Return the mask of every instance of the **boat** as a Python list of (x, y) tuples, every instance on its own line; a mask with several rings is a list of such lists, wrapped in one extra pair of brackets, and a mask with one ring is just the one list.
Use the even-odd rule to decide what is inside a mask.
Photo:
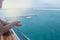
[(21, 31), (20, 34), (20, 38), (17, 36), (13, 29), (10, 30), (4, 34), (2, 35), (1, 36), (1, 40), (31, 40), (29, 38), (25, 36)]
[(10, 30), (2, 35), (1, 36), (1, 40), (20, 40), (16, 34), (14, 32), (12, 28), (11, 30)]

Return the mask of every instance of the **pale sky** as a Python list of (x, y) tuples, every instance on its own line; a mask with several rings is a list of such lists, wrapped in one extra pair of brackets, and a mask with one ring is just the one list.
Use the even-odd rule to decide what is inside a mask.
[[(56, 8), (60, 8), (60, 0), (5, 0), (3, 2), (2, 8), (45, 8), (46, 10), (47, 8), (55, 8), (56, 9)], [(18, 16), (19, 15), (17, 12), (18, 12), (18, 10), (15, 10), (15, 9), (14, 10), (7, 10), (5, 11), (5, 14), (7, 17), (14, 17), (14, 16)], [(20, 14), (20, 11), (19, 11)], [(20, 15), (21, 15), (21, 14)]]
[(3, 3), (3, 8), (60, 8), (60, 0), (4, 0)]

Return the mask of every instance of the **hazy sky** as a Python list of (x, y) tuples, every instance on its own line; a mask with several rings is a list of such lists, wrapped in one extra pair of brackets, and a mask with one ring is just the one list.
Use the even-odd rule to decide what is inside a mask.
[[(2, 8), (46, 8), (44, 9), (51, 8), (60, 8), (60, 0), (4, 0), (3, 3)], [(6, 13), (4, 14), (8, 17), (11, 17), (19, 15), (17, 14), (17, 10), (9, 10), (5, 11)], [(12, 13), (13, 13), (13, 14), (12, 15)], [(20, 15), (21, 15), (21, 14), (20, 13)]]
[(31, 7), (36, 8), (60, 8), (60, 0), (4, 0), (3, 3), (3, 8), (33, 8)]

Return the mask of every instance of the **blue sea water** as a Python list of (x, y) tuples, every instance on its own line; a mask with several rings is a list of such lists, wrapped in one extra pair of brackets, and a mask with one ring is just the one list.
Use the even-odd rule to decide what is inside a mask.
[[(33, 17), (29, 19), (25, 17), (18, 17), (17, 19), (21, 21), (22, 25), (23, 26), (17, 27), (13, 27), (14, 30), (20, 39), (20, 32), (24, 33), (29, 39), (34, 40), (60, 40), (60, 10), (46, 10), (34, 9), (35, 10), (31, 9), (26, 9), (28, 10), (23, 11), (22, 15), (23, 13), (24, 15), (27, 14), (36, 14), (36, 16), (33, 16)], [(20, 15), (20, 14), (19, 13), (19, 15)], [(14, 18), (13, 17), (13, 19), (14, 19)]]

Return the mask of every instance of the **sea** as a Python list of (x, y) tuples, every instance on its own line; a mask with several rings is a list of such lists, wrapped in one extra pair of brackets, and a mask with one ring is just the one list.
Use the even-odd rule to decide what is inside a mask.
[[(11, 18), (7, 17), (8, 21), (12, 21), (12, 20), (20, 20), (21, 21), (22, 26), (14, 26), (13, 29), (19, 38), (20, 38), (20, 32), (22, 32), (26, 37), (29, 38), (30, 40), (60, 40), (60, 10), (56, 10), (55, 8), (54, 10), (51, 9), (48, 10), (48, 9), (33, 9), (32, 7), (31, 9), (2, 9), (2, 11), (0, 10), (0, 15), (3, 15), (3, 17), (7, 16), (7, 15), (5, 15), (4, 13), (8, 12), (7, 13), (9, 14), (9, 13), (13, 13), (11, 15), (14, 13), (14, 16), (17, 13), (18, 14), (18, 17), (11, 17)], [(13, 10), (16, 10), (14, 12), (12, 12)], [(10, 10), (7, 12), (7, 10)], [(11, 11), (12, 10), (12, 11)]]

